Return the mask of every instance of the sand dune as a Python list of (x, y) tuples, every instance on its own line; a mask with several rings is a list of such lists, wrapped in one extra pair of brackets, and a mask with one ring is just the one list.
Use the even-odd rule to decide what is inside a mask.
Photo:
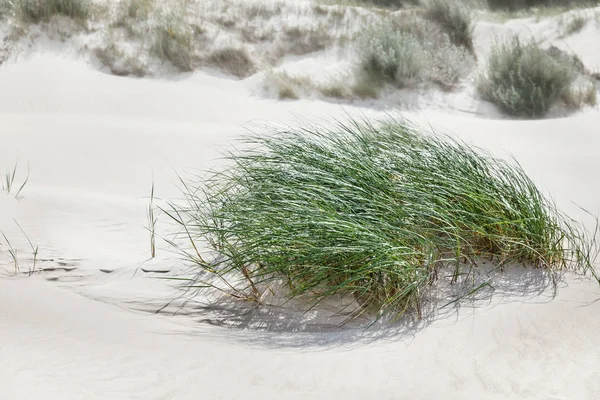
[[(600, 287), (586, 277), (566, 275), (555, 298), (542, 284), (536, 271), (523, 271), (521, 296), (501, 291), (476, 307), (464, 306), (414, 329), (379, 326), (371, 330), (322, 328), (318, 322), (296, 317), (290, 325), (279, 321), (286, 313), (265, 313), (258, 320), (275, 327), (273, 331), (224, 328), (201, 322), (216, 316), (190, 306), (177, 316), (146, 314), (177, 295), (168, 282), (155, 279), (160, 274), (140, 272), (140, 266), (175, 274), (183, 269), (180, 261), (160, 244), (157, 258), (149, 263), (148, 233), (144, 230), (146, 199), (154, 180), (159, 198), (177, 198), (176, 172), (211, 167), (222, 149), (249, 126), (257, 127), (268, 122), (295, 123), (299, 117), (327, 121), (348, 116), (383, 116), (382, 111), (307, 100), (282, 103), (252, 95), (253, 77), (239, 83), (200, 72), (177, 79), (131, 79), (105, 75), (76, 57), (44, 51), (0, 67), (0, 167), (10, 168), (19, 159), (18, 179), (24, 179), (29, 163), (30, 177), (21, 199), (0, 195), (0, 228), (19, 250), (23, 272), (30, 268), (33, 260), (25, 237), (13, 220), (41, 246), (37, 267), (46, 271), (30, 276), (10, 277), (13, 266), (7, 252), (0, 253), (0, 268), (7, 277), (0, 280), (0, 399), (416, 399), (594, 399), (600, 394), (600, 353), (596, 345), (600, 322)], [(515, 156), (531, 176), (572, 216), (594, 223), (578, 206), (599, 212), (600, 114), (590, 107), (568, 118), (536, 121), (494, 120), (429, 110), (404, 115), (455, 134), (502, 157)]]

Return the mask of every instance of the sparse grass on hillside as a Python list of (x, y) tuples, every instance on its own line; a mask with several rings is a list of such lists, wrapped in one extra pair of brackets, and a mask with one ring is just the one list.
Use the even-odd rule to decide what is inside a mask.
[[(420, 313), (423, 293), (439, 278), (454, 282), (459, 281), (484, 257), (499, 266), (512, 262), (524, 262), (553, 271), (569, 268), (593, 273), (595, 241), (587, 239), (582, 227), (559, 212), (551, 201), (543, 196), (518, 164), (498, 160), (481, 150), (449, 137), (422, 133), (408, 122), (388, 122), (380, 126), (353, 122), (330, 129), (314, 126), (280, 130), (269, 135), (258, 134), (245, 138), (244, 149), (230, 154), (228, 167), (206, 176), (184, 180), (186, 202), (171, 205), (169, 215), (179, 224), (192, 252), (185, 253), (200, 271), (190, 286), (200, 288), (215, 288), (232, 296), (258, 302), (282, 283), (290, 297), (302, 296), (316, 302), (338, 294), (354, 296), (362, 312)], [(468, 293), (477, 290), (466, 283)], [(206, 255), (199, 251), (209, 245)]]
[(12, 4), (7, 0), (0, 0), (0, 19), (5, 17), (10, 14), (10, 13), (12, 9)]
[(575, 15), (568, 19), (568, 21), (564, 24), (563, 31), (563, 36), (569, 36), (577, 33), (581, 31), (587, 25), (588, 21), (584, 15)]
[(103, 66), (107, 67), (111, 74), (118, 76), (130, 76), (143, 77), (148, 74), (148, 70), (147, 66), (140, 58), (133, 55), (127, 55), (117, 48), (116, 44), (114, 42), (108, 45), (96, 48), (93, 53)]
[(325, 98), (334, 100), (338, 100), (345, 99), (349, 98), (351, 94), (346, 86), (341, 83), (336, 84), (332, 83), (330, 84), (321, 86), (319, 89), (321, 93)]
[(340, 75), (339, 78), (326, 83), (317, 83), (312, 81), (309, 76), (305, 76), (291, 75), (285, 72), (279, 71), (271, 71), (265, 75), (263, 83), (264, 90), (268, 95), (276, 97), (281, 100), (294, 100), (306, 96), (317, 96), (324, 100), (339, 101), (366, 100), (378, 98), (381, 88), (379, 82), (369, 81), (369, 76), (348, 76)]
[(598, 90), (594, 81), (590, 78), (586, 79), (581, 79), (579, 83), (575, 85), (565, 92), (561, 98), (568, 107), (574, 110), (579, 109), (587, 105), (592, 107), (597, 105), (597, 92)]
[(478, 82), (478, 91), (483, 98), (497, 105), (511, 115), (527, 117), (542, 117), (570, 88), (577, 76), (577, 72), (572, 61), (565, 57), (553, 57), (548, 51), (543, 49), (533, 41), (523, 42), (516, 35), (512, 40), (496, 44), (492, 49), (487, 61), (487, 65)]
[(487, 5), (491, 10), (510, 11), (514, 12), (516, 11), (532, 9), (543, 10), (547, 13), (552, 13), (568, 11), (569, 9), (592, 7), (598, 5), (599, 1), (597, 0), (487, 0)]
[(63, 15), (78, 20), (88, 20), (92, 15), (92, 5), (91, 0), (16, 0), (4, 1), (12, 9), (17, 18), (25, 22), (36, 23), (46, 20), (55, 15)]
[(375, 99), (379, 97), (380, 91), (380, 87), (377, 83), (370, 80), (368, 76), (362, 76), (354, 82), (354, 83), (351, 87), (351, 93), (359, 99), (364, 100)]
[(280, 55), (285, 55), (289, 54), (298, 55), (302, 55), (323, 50), (331, 46), (334, 42), (327, 26), (321, 25), (319, 27), (306, 29), (299, 26), (288, 27), (284, 29), (284, 42), (280, 48)]
[(475, 24), (474, 15), (466, 5), (459, 0), (426, 0), (426, 6), (425, 17), (439, 24), (448, 35), (452, 42), (457, 45), (466, 48), (469, 52), (474, 53), (473, 42), (473, 32)]
[(119, 18), (126, 18), (138, 20), (143, 20), (148, 18), (156, 5), (155, 0), (123, 0), (119, 3), (118, 10), (118, 14)]
[(295, 100), (299, 98), (299, 97), (297, 93), (292, 86), (288, 85), (283, 85), (278, 88), (278, 96), (279, 100)]
[(218, 49), (211, 53), (208, 59), (209, 64), (216, 66), (223, 71), (239, 78), (244, 78), (250, 76), (256, 71), (256, 67), (252, 59), (245, 48), (228, 47)]
[(315, 85), (313, 83), (308, 77), (300, 77), (291, 75), (285, 72), (277, 71), (270, 71), (265, 74), (263, 82), (264, 89), (267, 93), (271, 92), (273, 94), (280, 100), (294, 100), (299, 98), (301, 94), (309, 90), (313, 89)]
[(136, 36), (136, 26), (141, 22), (149, 20), (153, 12), (155, 12), (155, 0), (122, 0), (117, 7), (115, 19), (112, 26), (124, 28), (131, 36)]
[(252, 19), (257, 19), (255, 18), (267, 19), (267, 20), (275, 16), (280, 15), (283, 11), (283, 3), (279, 1), (277, 2), (242, 2), (241, 4), (243, 7), (243, 13), (246, 19)]
[(151, 48), (154, 55), (163, 60), (167, 60), (175, 67), (181, 71), (186, 72), (192, 70), (194, 58), (193, 45), (194, 33), (192, 28), (189, 24), (185, 23), (183, 16), (178, 13), (172, 12), (167, 12), (161, 16), (158, 23), (152, 27), (153, 44)]
[(266, 29), (262, 27), (246, 25), (240, 31), (240, 36), (244, 42), (252, 44), (255, 43), (259, 43), (267, 41), (274, 41), (276, 33), (274, 28), (270, 28)]
[(419, 4), (419, 0), (318, 0), (324, 4), (334, 4), (344, 6), (363, 7), (368, 8), (372, 7), (388, 9), (393, 11), (399, 9), (417, 5)]

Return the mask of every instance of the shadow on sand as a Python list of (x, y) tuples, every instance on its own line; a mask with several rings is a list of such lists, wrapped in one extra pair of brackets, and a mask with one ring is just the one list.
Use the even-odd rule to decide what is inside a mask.
[[(349, 348), (379, 341), (408, 340), (432, 324), (453, 325), (458, 321), (497, 306), (511, 302), (544, 303), (552, 300), (560, 288), (566, 286), (565, 274), (542, 269), (518, 265), (504, 268), (496, 271), (477, 268), (478, 272), (473, 272), (461, 283), (450, 283), (450, 278), (440, 274), (438, 282), (423, 294), (421, 318), (414, 313), (407, 313), (401, 317), (386, 315), (376, 320), (373, 316), (363, 316), (352, 319), (352, 309), (348, 307), (349, 302), (341, 298), (322, 303), (311, 309), (311, 305), (301, 301), (289, 301), (279, 305), (261, 305), (228, 298), (209, 301), (201, 294), (187, 291), (166, 305), (157, 303), (151, 304), (130, 303), (126, 307), (169, 316), (178, 316), (179, 321), (183, 320), (185, 328), (171, 334), (190, 336), (211, 334), (222, 339), (232, 339), (253, 347), (274, 348), (303, 348), (317, 351), (335, 347)], [(207, 330), (207, 325), (219, 328)], [(481, 288), (473, 293), (473, 288)]]

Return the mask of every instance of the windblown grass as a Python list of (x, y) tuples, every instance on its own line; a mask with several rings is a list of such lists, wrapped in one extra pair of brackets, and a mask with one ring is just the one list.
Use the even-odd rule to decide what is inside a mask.
[[(441, 270), (446, 270), (456, 279), (468, 268), (476, 268), (479, 258), (486, 257), (498, 265), (518, 260), (553, 271), (568, 269), (591, 271), (596, 239), (588, 240), (584, 228), (561, 213), (538, 189), (517, 163), (505, 162), (455, 139), (435, 134), (424, 134), (407, 122), (392, 121), (379, 126), (355, 122), (327, 129), (314, 126), (279, 131), (272, 135), (251, 135), (245, 141), (244, 150), (229, 154), (229, 168), (184, 181), (185, 203), (172, 203), (167, 213), (180, 225), (182, 238), (189, 242), (192, 250), (183, 252), (201, 271), (191, 287), (216, 289), (232, 296), (258, 302), (277, 285), (285, 285), (289, 297), (308, 297), (316, 303), (337, 294), (353, 296), (360, 307), (358, 313), (367, 312), (372, 315), (388, 311), (397, 314), (416, 311), (420, 316), (422, 293), (436, 281)], [(201, 255), (202, 248), (211, 249)]]

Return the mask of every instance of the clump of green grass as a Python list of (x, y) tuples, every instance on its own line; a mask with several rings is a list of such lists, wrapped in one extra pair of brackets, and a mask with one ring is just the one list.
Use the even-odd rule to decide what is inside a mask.
[(152, 53), (161, 59), (169, 61), (172, 65), (181, 71), (187, 72), (193, 70), (193, 45), (194, 33), (190, 25), (185, 22), (183, 16), (173, 12), (169, 12), (161, 16), (157, 24), (152, 27), (153, 35)]
[(92, 4), (90, 0), (13, 0), (8, 3), (18, 17), (25, 22), (38, 23), (47, 19), (55, 15), (62, 15), (79, 20), (86, 20), (90, 18), (92, 14)]
[(551, 106), (557, 102), (569, 88), (577, 77), (577, 72), (574, 67), (573, 62), (564, 57), (554, 57), (533, 41), (523, 42), (516, 36), (509, 41), (497, 44), (493, 47), (489, 56), (487, 66), (479, 79), (477, 89), (483, 98), (497, 105), (510, 115), (529, 117), (540, 117), (545, 115)]
[[(484, 257), (498, 265), (520, 260), (553, 271), (569, 268), (592, 272), (594, 240), (588, 240), (582, 227), (562, 214), (538, 189), (517, 163), (505, 162), (455, 139), (437, 134), (425, 134), (406, 121), (391, 121), (378, 126), (353, 122), (330, 129), (314, 126), (276, 131), (273, 135), (251, 135), (244, 140), (244, 149), (230, 154), (228, 168), (184, 182), (186, 203), (172, 205), (168, 213), (178, 224), (193, 250), (187, 254), (201, 272), (190, 286), (202, 288), (212, 287), (236, 297), (257, 301), (277, 283), (286, 285), (290, 298), (301, 296), (317, 302), (335, 295), (352, 295), (360, 306), (357, 313), (414, 312), (420, 314), (422, 294), (441, 276), (452, 275), (454, 280)], [(199, 250), (206, 246), (210, 249), (204, 256)]]

